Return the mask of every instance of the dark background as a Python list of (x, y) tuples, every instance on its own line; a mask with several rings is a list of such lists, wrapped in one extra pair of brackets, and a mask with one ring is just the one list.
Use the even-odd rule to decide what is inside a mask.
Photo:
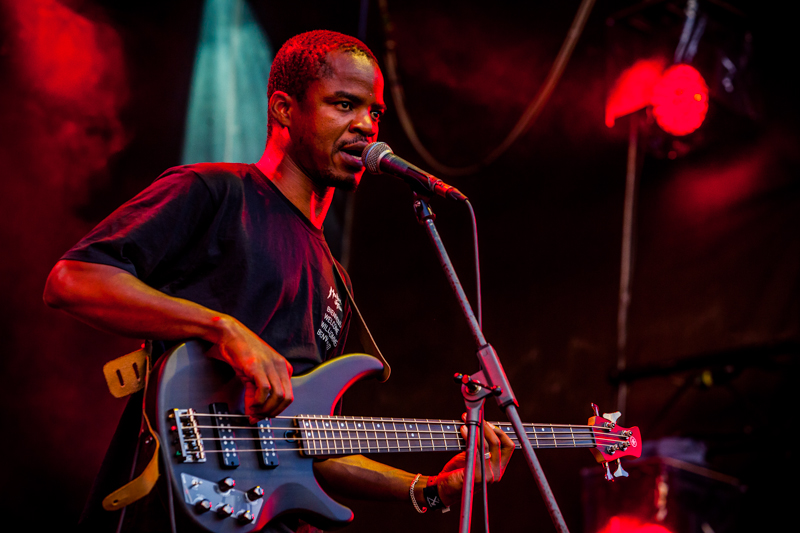
[[(790, 17), (773, 6), (744, 2), (700, 2), (711, 21), (696, 58), (711, 89), (711, 106), (704, 126), (687, 137), (673, 140), (652, 124), (644, 126), (629, 336), (629, 367), (656, 371), (633, 382), (621, 425), (641, 427), (645, 443), (670, 436), (704, 444), (706, 467), (741, 480), (741, 499), (725, 511), (738, 516), (737, 531), (784, 524), (796, 499), (797, 456), (790, 434), (798, 372), (796, 343), (800, 324), (800, 191), (797, 112), (796, 59)], [(31, 529), (74, 524), (124, 404), (107, 394), (101, 365), (141, 343), (99, 332), (41, 304), (45, 276), (62, 253), (117, 206), (149, 184), (164, 169), (179, 163), (202, 3), (190, 1), (38, 0), (0, 3), (0, 161), (2, 165), (0, 278), (4, 430), (3, 509), (27, 519)], [(670, 58), (681, 30), (683, 2), (635, 3), (605, 0), (596, 4), (563, 77), (539, 119), (499, 160), (478, 174), (447, 179), (470, 197), (478, 218), (483, 274), (484, 332), (501, 357), (518, 398), (523, 421), (582, 424), (592, 401), (608, 412), (615, 409), (616, 325), (622, 219), (629, 117), (610, 129), (604, 125), (604, 106), (610, 83), (633, 59), (662, 51)], [(520, 6), (502, 3), (405, 1), (389, 3), (407, 106), (424, 145), (443, 162), (454, 165), (473, 163), (500, 143), (541, 86), (573, 19), (578, 2)], [(451, 374), (478, 370), (468, 332), (423, 231), (412, 214), (410, 193), (400, 181), (366, 176), (357, 195), (350, 271), (359, 304), (394, 371), (389, 383), (359, 383), (346, 398), (346, 414), (456, 419), (464, 408)], [(357, 35), (360, 1), (286, 3), (250, 1), (275, 50), (293, 34), (320, 27)], [(494, 530), (552, 530), (548, 515), (520, 453), (490, 497)], [(599, 468), (585, 450), (540, 451), (539, 456), (570, 529), (583, 528), (580, 469)], [(415, 526), (455, 531), (458, 514), (417, 516), (408, 504), (352, 504), (357, 518), (348, 531), (403, 531)], [(474, 295), (469, 220), (464, 207), (434, 200), (438, 226), (469, 295)], [(401, 129), (387, 89), (388, 112), (380, 135), (397, 153), (423, 166)], [(434, 474), (448, 458), (434, 453), (383, 457), (403, 469)], [(730, 96), (720, 91), (719, 57), (748, 57)], [(366, 42), (383, 62), (384, 35), (377, 4), (370, 1)], [(503, 419), (493, 404), (487, 417)]]

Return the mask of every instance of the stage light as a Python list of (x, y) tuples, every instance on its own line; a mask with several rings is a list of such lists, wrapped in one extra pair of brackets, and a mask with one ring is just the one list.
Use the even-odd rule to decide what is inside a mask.
[(696, 130), (704, 121), (708, 108), (708, 86), (699, 72), (689, 65), (681, 64), (668, 68), (653, 88), (651, 103), (653, 107), (653, 114), (659, 126), (666, 132), (677, 136), (686, 135)]
[(644, 523), (635, 518), (627, 516), (614, 516), (608, 520), (607, 524), (599, 533), (673, 533), (662, 525), (650, 523)]
[(652, 111), (657, 123), (665, 132), (677, 136), (686, 135), (696, 130), (704, 121), (708, 108), (708, 86), (699, 72), (691, 66), (685, 64), (673, 65), (662, 72), (665, 61), (661, 57), (647, 60), (640, 60), (621, 74), (610, 93), (606, 107), (606, 126), (613, 127), (615, 119), (648, 106), (652, 106)]
[(660, 81), (667, 62), (664, 57), (656, 57), (649, 59), (639, 60), (621, 74), (614, 84), (609, 94), (606, 106), (606, 125), (610, 128), (614, 126), (616, 118), (624, 116), (650, 105), (655, 85)]

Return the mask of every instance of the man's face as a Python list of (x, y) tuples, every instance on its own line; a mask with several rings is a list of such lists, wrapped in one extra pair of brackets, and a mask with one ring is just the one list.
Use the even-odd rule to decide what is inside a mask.
[(381, 116), (385, 110), (383, 96), (384, 80), (379, 68), (363, 55), (344, 52), (333, 52), (327, 56), (328, 71), (326, 76), (311, 83), (303, 99), (298, 102), (298, 112), (293, 115), (291, 124), (292, 154), (295, 161), (309, 178), (318, 185), (340, 187), (347, 190), (355, 190), (364, 172), (360, 157), (365, 146), (376, 140)]

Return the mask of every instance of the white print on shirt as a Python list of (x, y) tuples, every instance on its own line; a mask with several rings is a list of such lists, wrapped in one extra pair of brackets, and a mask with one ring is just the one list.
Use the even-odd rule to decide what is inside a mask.
[(320, 326), (316, 332), (317, 336), (325, 342), (327, 351), (338, 345), (341, 328), (342, 324), (342, 320), (339, 316), (342, 310), (340, 297), (331, 286), (328, 296), (328, 300), (333, 299), (333, 304), (339, 312), (338, 314), (329, 304), (327, 307)]
[(330, 287), (328, 298), (329, 299), (333, 298), (334, 299), (334, 303), (337, 309), (337, 310), (342, 311), (341, 302), (340, 298), (338, 294), (334, 289), (333, 287)]

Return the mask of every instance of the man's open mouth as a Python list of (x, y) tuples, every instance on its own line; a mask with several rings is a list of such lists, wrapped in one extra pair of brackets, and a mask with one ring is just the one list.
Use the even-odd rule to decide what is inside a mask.
[(361, 156), (364, 148), (368, 143), (354, 143), (356, 144), (347, 145), (343, 147), (339, 150), (344, 156), (345, 161), (349, 164), (358, 165), (359, 167), (363, 167), (363, 164), (361, 160)]

